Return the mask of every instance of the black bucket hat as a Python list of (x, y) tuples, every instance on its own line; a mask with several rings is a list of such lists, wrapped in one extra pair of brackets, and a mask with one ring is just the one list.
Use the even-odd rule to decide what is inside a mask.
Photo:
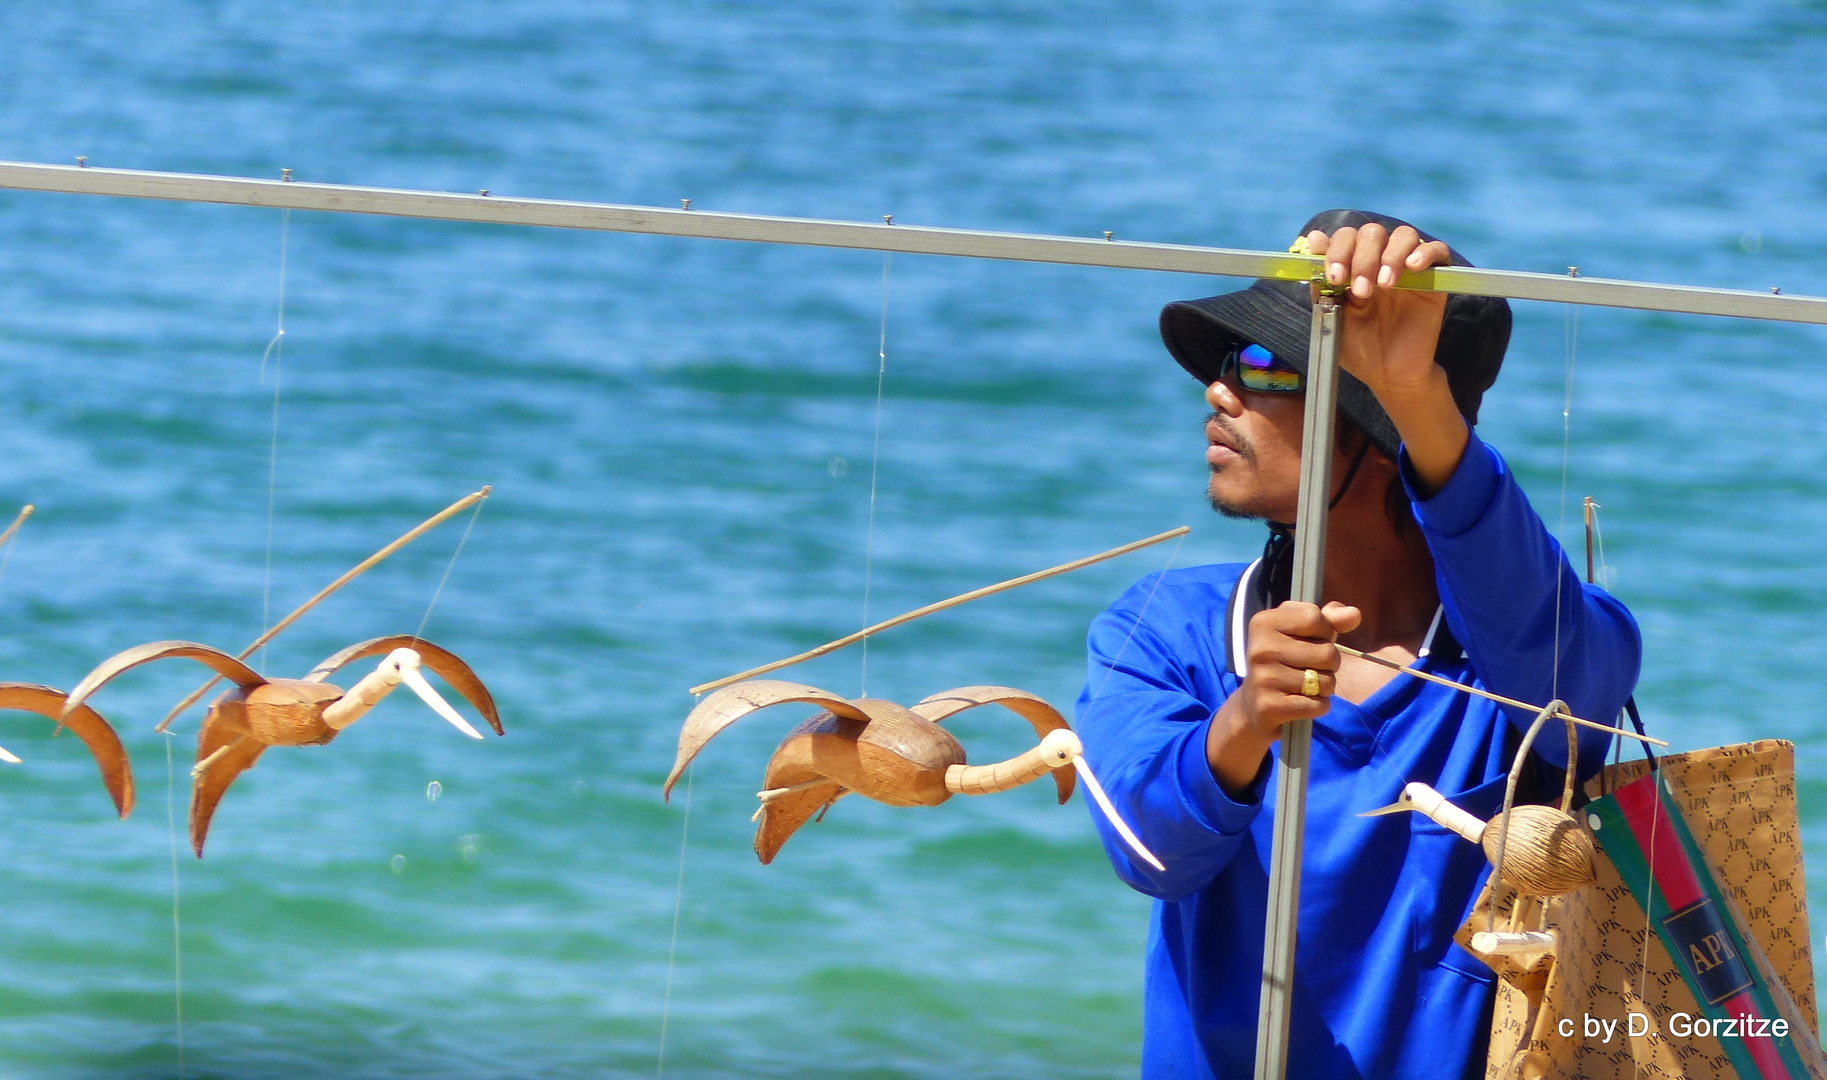
[[(1165, 346), (1180, 365), (1204, 386), (1214, 381), (1220, 364), (1230, 350), (1257, 343), (1303, 374), (1307, 371), (1311, 325), (1311, 293), (1309, 283), (1259, 279), (1244, 290), (1211, 297), (1170, 303), (1161, 312), (1160, 329)], [(1511, 311), (1505, 299), (1454, 294), (1447, 299), (1435, 360), (1445, 370), (1456, 405), (1470, 424), (1476, 424), (1483, 393), (1496, 381), (1511, 332)], [(1338, 410), (1369, 437), (1373, 445), (1394, 461), (1401, 440), (1392, 422), (1367, 386), (1349, 373), (1341, 372)], [(1376, 223), (1391, 231), (1409, 223), (1388, 216), (1356, 210), (1334, 209), (1315, 215), (1301, 230), (1295, 244), (1316, 229), (1329, 235), (1339, 229)], [(1470, 262), (1449, 248), (1452, 265), (1471, 266)], [(1417, 228), (1423, 242), (1437, 239)]]

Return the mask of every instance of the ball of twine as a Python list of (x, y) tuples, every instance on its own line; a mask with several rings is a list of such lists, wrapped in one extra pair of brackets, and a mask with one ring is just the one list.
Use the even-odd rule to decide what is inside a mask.
[(1562, 895), (1596, 881), (1595, 844), (1591, 833), (1571, 815), (1552, 806), (1518, 805), (1511, 810), (1508, 843), (1503, 842), (1504, 820), (1501, 815), (1492, 819), (1483, 833), (1482, 846), (1487, 858), (1495, 867), (1500, 843), (1504, 843), (1502, 879), (1525, 894), (1544, 896)]

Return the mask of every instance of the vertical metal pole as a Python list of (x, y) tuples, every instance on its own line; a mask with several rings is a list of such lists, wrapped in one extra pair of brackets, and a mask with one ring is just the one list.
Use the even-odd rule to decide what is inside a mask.
[[(1255, 1066), (1255, 1080), (1284, 1080), (1287, 1064), (1312, 721), (1300, 720), (1284, 725), (1281, 734)], [(1322, 286), (1313, 308), (1303, 427), (1302, 462), (1297, 511), (1291, 599), (1321, 605), (1338, 387), (1337, 344), (1342, 291)]]

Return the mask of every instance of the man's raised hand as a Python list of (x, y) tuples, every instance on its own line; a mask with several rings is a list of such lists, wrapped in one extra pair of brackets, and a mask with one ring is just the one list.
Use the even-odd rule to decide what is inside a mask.
[(1384, 400), (1386, 391), (1398, 394), (1419, 390), (1436, 376), (1434, 353), (1444, 311), (1446, 294), (1397, 289), (1396, 284), (1403, 274), (1450, 263), (1448, 246), (1439, 241), (1422, 242), (1417, 230), (1405, 225), (1392, 232), (1373, 222), (1358, 228), (1342, 228), (1329, 237), (1316, 230), (1307, 237), (1309, 250), (1324, 257), (1327, 282), (1348, 287), (1340, 363)]
[(1374, 222), (1358, 228), (1343, 228), (1329, 236), (1316, 230), (1306, 237), (1308, 250), (1324, 257), (1327, 282), (1348, 287), (1340, 335), (1339, 364), (1369, 387), (1400, 433), (1424, 496), (1430, 496), (1452, 476), (1467, 444), (1468, 430), (1454, 402), (1445, 372), (1434, 360), (1447, 300), (1444, 293), (1397, 288), (1400, 275), (1450, 263), (1450, 251), (1442, 241), (1422, 241), (1416, 230), (1404, 224), (1392, 233)]

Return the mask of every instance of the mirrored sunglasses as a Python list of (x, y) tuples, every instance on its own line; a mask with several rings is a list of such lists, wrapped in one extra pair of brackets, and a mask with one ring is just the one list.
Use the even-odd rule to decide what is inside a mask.
[(1239, 384), (1246, 390), (1270, 393), (1298, 393), (1304, 390), (1304, 378), (1301, 373), (1279, 362), (1271, 352), (1259, 345), (1251, 344), (1230, 351), (1221, 362), (1217, 377), (1221, 379), (1235, 371)]

